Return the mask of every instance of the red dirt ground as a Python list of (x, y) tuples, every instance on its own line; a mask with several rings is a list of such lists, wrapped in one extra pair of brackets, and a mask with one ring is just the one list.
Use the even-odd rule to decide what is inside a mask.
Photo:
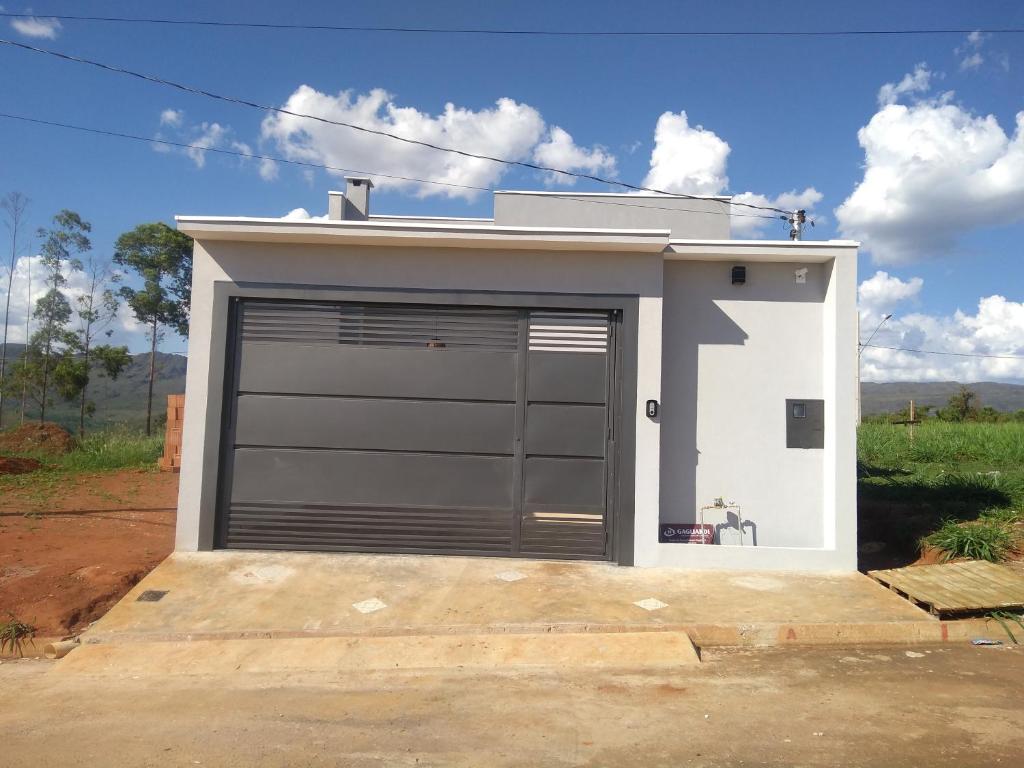
[(75, 439), (69, 432), (59, 425), (49, 422), (43, 423), (29, 423), (5, 432), (0, 437), (0, 453), (10, 453), (39, 452), (49, 455), (58, 455), (67, 453), (75, 447)]
[(37, 638), (74, 635), (103, 614), (135, 584), (172, 551), (178, 475), (138, 470), (123, 471), (72, 476), (51, 485), (44, 481), (0, 490), (0, 621), (6, 621), (9, 613), (37, 628)]
[(7, 474), (26, 474), (40, 469), (42, 465), (40, 461), (32, 458), (18, 457), (8, 457), (0, 456), (0, 475)]

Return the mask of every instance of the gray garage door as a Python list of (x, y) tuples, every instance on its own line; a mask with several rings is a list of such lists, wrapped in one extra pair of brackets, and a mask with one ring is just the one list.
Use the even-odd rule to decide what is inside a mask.
[(236, 331), (218, 530), (220, 547), (252, 549), (453, 553), (603, 559), (611, 553), (609, 516), (615, 323), (609, 313), (420, 305), (326, 303), (241, 300), (235, 305)]

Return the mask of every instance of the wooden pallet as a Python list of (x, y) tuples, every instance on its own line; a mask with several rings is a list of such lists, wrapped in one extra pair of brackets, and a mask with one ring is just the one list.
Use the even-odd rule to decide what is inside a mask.
[(912, 566), (895, 569), (869, 571), (868, 575), (912, 602), (937, 616), (973, 614), (999, 610), (1012, 610), (1024, 608), (1024, 577), (1009, 568), (985, 561), (962, 561), (932, 565)]

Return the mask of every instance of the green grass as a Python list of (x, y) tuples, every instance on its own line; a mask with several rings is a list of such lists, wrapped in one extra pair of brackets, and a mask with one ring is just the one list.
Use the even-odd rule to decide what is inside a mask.
[(52, 456), (29, 452), (18, 455), (39, 459), (43, 466), (35, 472), (17, 475), (0, 475), (0, 493), (17, 491), (22, 499), (33, 509), (45, 507), (53, 497), (65, 485), (67, 476), (85, 473), (111, 471), (123, 469), (140, 469), (157, 470), (157, 460), (162, 453), (163, 435), (146, 436), (140, 431), (120, 427), (88, 434), (71, 452), (58, 456)]
[(992, 611), (988, 616), (999, 623), (1007, 634), (1010, 639), (1014, 644), (1019, 645), (1020, 643), (1012, 629), (1010, 624), (1014, 624), (1022, 630), (1024, 630), (1024, 614), (1005, 611)]
[(119, 429), (112, 429), (87, 435), (72, 452), (59, 457), (53, 462), (58, 468), (74, 472), (111, 470), (115, 469), (147, 467), (153, 466), (163, 451), (163, 434), (146, 437), (143, 433)]
[(102, 471), (129, 468), (140, 468), (153, 466), (161, 454), (163, 447), (163, 434), (146, 436), (142, 432), (123, 428), (114, 428), (86, 434), (85, 440), (80, 440), (71, 452), (57, 456), (33, 452), (25, 452), (18, 455), (39, 459), (44, 465), (43, 472), (50, 471), (79, 472)]
[(993, 467), (1019, 467), (1024, 465), (1024, 423), (1004, 423), (1000, 424), (939, 422), (935, 421), (915, 426), (911, 441), (909, 429), (903, 425), (881, 424), (862, 424), (858, 432), (858, 455), (863, 462), (885, 466), (893, 466), (909, 463), (943, 464), (952, 467), (961, 462), (982, 462)]
[(1008, 525), (997, 520), (986, 519), (964, 523), (949, 519), (936, 531), (923, 539), (923, 543), (943, 551), (945, 560), (959, 557), (996, 562), (1002, 561), (1013, 551), (1016, 541), (1013, 531)]
[(1010, 423), (995, 424), (928, 422), (915, 427), (912, 441), (907, 426), (876, 423), (862, 425), (858, 432), (858, 495), (862, 541), (881, 541), (899, 552), (902, 564), (914, 561), (922, 543), (942, 548), (953, 555), (999, 560), (1024, 546), (1020, 539), (1024, 517), (1024, 424)]

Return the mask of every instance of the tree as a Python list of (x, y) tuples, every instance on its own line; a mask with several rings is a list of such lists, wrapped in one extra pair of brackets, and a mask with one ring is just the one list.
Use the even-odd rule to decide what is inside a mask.
[(943, 416), (946, 420), (959, 422), (977, 419), (979, 398), (976, 392), (961, 384), (957, 393), (950, 397), (947, 406), (942, 412)]
[(4, 381), (6, 370), (7, 343), (9, 326), (10, 306), (14, 275), (17, 264), (17, 253), (18, 239), (23, 222), (24, 215), (29, 203), (29, 199), (19, 192), (11, 192), (0, 201), (0, 207), (5, 215), (5, 224), (10, 232), (11, 242), (10, 265), (6, 298), (2, 344), (0, 351), (0, 429), (3, 425), (4, 389)]
[(27, 384), (40, 408), (40, 422), (45, 421), (45, 415), (51, 389), (57, 391), (64, 399), (73, 399), (78, 394), (81, 377), (75, 374), (72, 356), (78, 337), (67, 328), (73, 312), (61, 289), (67, 282), (64, 271), (66, 265), (74, 271), (80, 271), (83, 265), (77, 256), (90, 250), (91, 244), (87, 236), (92, 227), (75, 212), (66, 209), (59, 212), (53, 219), (54, 225), (50, 230), (40, 228), (38, 235), (42, 241), (40, 252), (46, 275), (47, 292), (37, 303), (33, 316), (40, 324), (29, 340), (27, 351), (33, 359), (20, 365), (20, 378)]
[(135, 272), (142, 278), (143, 286), (141, 290), (125, 286), (118, 292), (127, 302), (138, 321), (147, 327), (150, 341), (150, 364), (147, 403), (146, 434), (151, 434), (152, 418), (152, 397), (156, 366), (156, 354), (162, 326), (170, 328), (183, 337), (187, 336), (191, 293), (192, 255), (192, 239), (161, 222), (138, 225), (134, 230), (122, 234), (116, 242), (114, 262)]
[(118, 294), (112, 288), (120, 280), (120, 276), (111, 270), (110, 264), (90, 257), (82, 267), (86, 278), (85, 291), (76, 299), (79, 324), (77, 344), (79, 356), (76, 361), (80, 368), (79, 377), (82, 382), (80, 400), (79, 437), (85, 437), (85, 418), (95, 412), (95, 405), (88, 401), (87, 390), (94, 365), (98, 363), (101, 371), (111, 378), (116, 378), (131, 361), (127, 347), (105, 345), (95, 346), (94, 342), (101, 334), (108, 337), (113, 333), (109, 326), (116, 316), (119, 308)]

